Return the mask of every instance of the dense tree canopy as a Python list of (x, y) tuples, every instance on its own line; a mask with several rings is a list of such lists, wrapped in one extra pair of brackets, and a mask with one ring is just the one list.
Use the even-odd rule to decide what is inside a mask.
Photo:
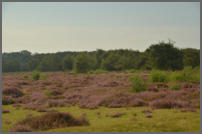
[(97, 49), (96, 51), (88, 52), (69, 52), (71, 51), (63, 52), (52, 53), (40, 54), (32, 54), (28, 51), (24, 50), (19, 52), (5, 53), (4, 52), (2, 56), (3, 62), (2, 66), (3, 72), (9, 72), (32, 71), (37, 70), (40, 71), (69, 71), (73, 70), (79, 73), (85, 73), (91, 70), (104, 69), (110, 71), (118, 71), (132, 69), (150, 69), (173, 70), (178, 70), (183, 69), (184, 66), (191, 66), (193, 67), (200, 66), (200, 50), (198, 49), (186, 48), (188, 49), (179, 49), (175, 47), (171, 42), (166, 43), (161, 41), (160, 43), (151, 45), (146, 51), (142, 52), (126, 49), (110, 50), (106, 51), (101, 49)]
[(183, 68), (183, 53), (179, 49), (174, 47), (170, 42), (168, 43), (160, 42), (159, 44), (151, 45), (146, 51), (149, 55), (151, 63), (152, 68), (154, 68), (162, 70), (179, 70)]

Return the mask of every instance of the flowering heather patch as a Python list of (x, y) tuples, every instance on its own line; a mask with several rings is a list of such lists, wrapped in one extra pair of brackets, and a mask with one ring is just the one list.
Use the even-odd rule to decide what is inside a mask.
[[(4, 91), (2, 101), (3, 105), (14, 104), (12, 103), (19, 104), (24, 108), (36, 110), (39, 108), (58, 107), (76, 105), (82, 108), (94, 109), (100, 107), (100, 106), (117, 108), (118, 107), (124, 107), (149, 106), (157, 108), (165, 107), (169, 108), (180, 107), (185, 107), (178, 104), (184, 102), (187, 104), (186, 107), (200, 108), (200, 83), (180, 83), (181, 89), (176, 91), (170, 90), (171, 83), (155, 83), (149, 82), (149, 74), (140, 75), (140, 77), (143, 77), (145, 81), (148, 85), (148, 87), (145, 91), (134, 93), (130, 91), (132, 85), (129, 79), (134, 74), (114, 73), (110, 72), (106, 74), (90, 74), (89, 76), (86, 74), (79, 74), (76, 78), (72, 73), (56, 72), (50, 72), (48, 73), (43, 73), (50, 77), (47, 79), (41, 79), (34, 81), (28, 79), (24, 79), (22, 75), (18, 75), (12, 76), (15, 74), (4, 74), (2, 83), (3, 93)], [(159, 102), (159, 100), (163, 100), (163, 103)], [(21, 91), (26, 91), (26, 94), (25, 94)], [(45, 92), (49, 93), (47, 97)], [(172, 102), (175, 100), (181, 102)]]
[(45, 130), (55, 128), (65, 127), (72, 126), (78, 126), (89, 125), (89, 123), (86, 119), (86, 118), (82, 116), (79, 118), (74, 118), (71, 114), (67, 113), (53, 112), (49, 112), (40, 116), (26, 118), (26, 119), (18, 123), (18, 125), (23, 125), (28, 126), (32, 129), (37, 131), (38, 130)]
[(17, 98), (23, 96), (24, 94), (22, 91), (14, 87), (10, 87), (3, 89), (2, 93), (5, 95), (11, 96)]
[(155, 100), (149, 103), (149, 106), (153, 108), (184, 108), (189, 106), (189, 103), (184, 101), (178, 100), (172, 100), (168, 98), (165, 98), (161, 99)]
[(13, 104), (15, 103), (14, 99), (13, 99), (9, 96), (3, 96), (2, 99), (2, 105), (6, 105)]
[(30, 127), (22, 125), (16, 125), (15, 127), (11, 129), (11, 132), (32, 132), (32, 129), (31, 131)]
[(49, 107), (61, 107), (66, 105), (66, 103), (64, 99), (63, 100), (61, 99), (59, 100), (49, 100)]

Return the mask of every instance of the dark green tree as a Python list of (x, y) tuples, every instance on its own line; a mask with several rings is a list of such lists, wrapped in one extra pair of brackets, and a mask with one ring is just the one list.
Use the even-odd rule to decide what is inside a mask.
[(200, 50), (195, 49), (191, 48), (185, 48), (187, 49), (182, 49), (183, 55), (183, 60), (184, 66), (190, 66), (194, 68), (194, 67), (199, 66), (200, 66)]
[(146, 53), (148, 53), (150, 59), (149, 63), (150, 61), (152, 68), (163, 70), (179, 70), (183, 68), (183, 53), (170, 42), (167, 43), (163, 42), (158, 43), (160, 44), (155, 44), (150, 46), (146, 51)]

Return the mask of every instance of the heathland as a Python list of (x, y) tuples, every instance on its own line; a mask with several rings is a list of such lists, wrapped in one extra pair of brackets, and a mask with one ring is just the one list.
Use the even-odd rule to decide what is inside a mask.
[(184, 49), (177, 48), (170, 42), (166, 43), (160, 42), (161, 43), (152, 45), (144, 52), (129, 50), (113, 50), (105, 51), (100, 49), (94, 52), (63, 52), (51, 54), (32, 54), (28, 51), (24, 51), (12, 53), (3, 53), (3, 59), (2, 92), (2, 128), (4, 132), (12, 131), (19, 132), (41, 131), (58, 132), (200, 132), (200, 50), (188, 48)]

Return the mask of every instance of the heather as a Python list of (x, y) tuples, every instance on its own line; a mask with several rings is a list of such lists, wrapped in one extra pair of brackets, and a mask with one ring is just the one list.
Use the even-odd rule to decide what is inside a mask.
[[(119, 131), (147, 131), (151, 132), (156, 131), (173, 131), (177, 130), (182, 131), (199, 131), (198, 121), (199, 123), (200, 95), (200, 83), (196, 82), (182, 82), (170, 79), (167, 81), (158, 74), (158, 80), (154, 82), (151, 81), (153, 71), (140, 71), (142, 72), (131, 73), (127, 72), (87, 73), (78, 73), (66, 72), (40, 72), (40, 77), (37, 81), (32, 78), (33, 72), (17, 73), (3, 73), (2, 90), (2, 99), (3, 109), (10, 111), (2, 113), (3, 121), (3, 131), (57, 131), (62, 132), (87, 131), (91, 132), (100, 131), (104, 132), (113, 130), (114, 132)], [(63, 120), (67, 116), (60, 113), (69, 113), (69, 117), (76, 122), (74, 127)], [(166, 121), (166, 125), (172, 124), (169, 129), (163, 125), (158, 124), (157, 122), (165, 121), (165, 116), (171, 119)], [(81, 127), (77, 121), (80, 121), (87, 118), (89, 125)], [(185, 119), (186, 117), (185, 126), (181, 127), (176, 124)], [(175, 73), (180, 73), (183, 71), (174, 72), (165, 72), (169, 78)], [(63, 118), (58, 119), (54, 125), (54, 118), (60, 116)], [(194, 74), (198, 73), (197, 69), (189, 70)], [(53, 124), (47, 123), (45, 119), (43, 120), (40, 118), (47, 118), (48, 121), (53, 122)], [(59, 115), (51, 115), (49, 114), (60, 112)], [(192, 127), (187, 124), (188, 122), (192, 122)], [(153, 127), (145, 129), (146, 126), (152, 126), (153, 123)], [(41, 124), (37, 129), (37, 124)], [(51, 124), (47, 126), (42, 124)], [(25, 79), (25, 75), (30, 77), (26, 78)], [(65, 124), (58, 125), (63, 122)]]

